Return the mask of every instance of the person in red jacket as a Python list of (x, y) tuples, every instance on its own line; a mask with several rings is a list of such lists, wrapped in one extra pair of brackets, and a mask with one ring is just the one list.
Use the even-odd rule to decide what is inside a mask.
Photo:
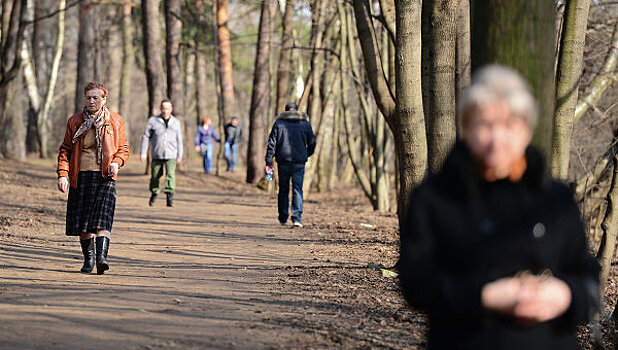
[(471, 85), (462, 98), (458, 116), (459, 138), (439, 172), (428, 177), (411, 195), (408, 212), (402, 224), (399, 268), (403, 294), (410, 305), (427, 313), (429, 317), (429, 349), (577, 349), (576, 327), (590, 320), (598, 309), (600, 297), (598, 274), (599, 266), (589, 252), (579, 211), (568, 186), (548, 176), (541, 152), (529, 145), (537, 118), (536, 103), (524, 80), (514, 70), (493, 64), (474, 73)]
[[(91, 82), (84, 87), (85, 105), (83, 111), (69, 118), (64, 139), (59, 149), (57, 170), (58, 176), (58, 188), (62, 193), (68, 192), (66, 219), (66, 236), (79, 236), (84, 258), (84, 263), (81, 272), (88, 273), (92, 272), (96, 263), (97, 274), (102, 274), (110, 268), (107, 259), (116, 202), (116, 189), (115, 182), (119, 170), (126, 162), (129, 156), (129, 146), (125, 133), (124, 117), (108, 110), (106, 106), (108, 91), (101, 83)], [(95, 256), (95, 237), (96, 239), (96, 259)]]

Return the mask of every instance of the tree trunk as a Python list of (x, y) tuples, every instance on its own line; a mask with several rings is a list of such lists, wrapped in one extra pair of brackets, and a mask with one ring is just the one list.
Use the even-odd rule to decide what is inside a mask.
[(160, 18), (159, 9), (160, 0), (142, 0), (142, 11), (143, 39), (145, 62), (145, 67), (148, 91), (148, 116), (152, 116), (160, 113), (160, 103), (166, 95), (166, 81), (161, 58), (162, 56), (161, 41), (162, 43), (159, 16)]
[(230, 38), (230, 32), (228, 28), (228, 0), (216, 0), (217, 9), (217, 29), (219, 56), (219, 70), (221, 85), (223, 115), (218, 116), (224, 126), (225, 123), (231, 115), (231, 110), (234, 104), (234, 92), (233, 73)]
[(601, 265), (600, 281), (603, 289), (607, 284), (611, 267), (612, 260), (616, 249), (617, 236), (618, 232), (618, 153), (615, 153), (613, 160), (613, 167), (614, 169), (611, 182), (610, 190), (607, 196), (607, 210), (602, 224), (603, 234), (598, 254), (597, 259)]
[(180, 121), (183, 130), (184, 146), (185, 150), (184, 154), (188, 154), (187, 140), (190, 140), (185, 119), (185, 113), (182, 72), (181, 47), (182, 36), (181, 5), (180, 0), (165, 0), (166, 42), (167, 91), (168, 95), (173, 104), (173, 115)]
[(470, 84), (471, 59), (470, 44), (470, 0), (459, 0), (459, 11), (457, 23), (457, 34), (456, 57), (456, 99), (458, 99), (461, 94)]
[[(131, 15), (132, 4), (132, 0), (124, 0), (122, 15), (122, 31), (123, 55), (121, 73), (119, 97), (119, 110), (120, 114), (126, 117), (130, 114), (130, 104), (131, 96), (130, 91), (131, 73), (133, 69), (134, 58), (133, 39), (133, 27)], [(127, 121), (125, 117), (125, 125)]]
[(397, 98), (396, 113), (392, 118), (393, 122), (391, 128), (395, 141), (395, 147), (399, 164), (399, 179), (398, 210), (400, 227), (404, 226), (411, 192), (422, 180), (425, 174), (427, 165), (427, 151), (425, 127), (423, 112), (421, 86), (421, 37), (419, 32), (421, 27), (421, 5), (418, 1), (410, 0), (396, 1), (397, 13), (396, 70), (397, 81), (396, 94)]
[(575, 108), (578, 97), (579, 83), (583, 69), (583, 57), (590, 0), (572, 0), (566, 3), (565, 19), (562, 35), (557, 72), (556, 99), (556, 106), (553, 117), (551, 168), (553, 176), (563, 180), (567, 179), (569, 165), (571, 138), (572, 134)]
[(294, 45), (294, 38), (293, 34), (294, 26), (294, 7), (297, 0), (286, 0), (285, 12), (282, 23), (283, 28), (281, 49), (279, 58), (277, 80), (277, 100), (276, 111), (277, 113), (283, 111), (285, 104), (289, 101), (290, 82), (290, 78), (292, 75), (291, 68), (292, 48)]
[(203, 98), (203, 94), (206, 90), (206, 65), (204, 53), (202, 52), (203, 48), (201, 43), (197, 40), (195, 41), (196, 51), (195, 83), (196, 85), (195, 95), (196, 103), (196, 116), (195, 125), (199, 124), (200, 117), (206, 114), (207, 108), (205, 99)]
[(276, 3), (272, 0), (263, 0), (262, 4), (256, 56), (254, 72), (253, 88), (250, 111), (249, 136), (249, 141), (247, 157), (247, 171), (246, 182), (256, 184), (264, 173), (265, 142), (267, 137), (266, 132), (269, 107), (270, 85), (270, 59), (272, 18)]
[(552, 119), (554, 102), (554, 45), (549, 45), (555, 41), (555, 15), (554, 2), (545, 0), (496, 0), (480, 1), (472, 1), (472, 65), (473, 71), (478, 68), (491, 63), (497, 63), (512, 67), (527, 79), (539, 104), (539, 120), (532, 142), (541, 149), (545, 156), (549, 160), (550, 148)]
[(102, 4), (94, 14), (97, 18), (94, 20), (95, 36), (95, 42), (97, 57), (95, 65), (95, 70), (96, 74), (94, 80), (104, 83), (109, 91), (109, 95), (106, 103), (109, 109), (113, 111), (119, 111), (119, 107), (123, 62), (124, 49), (123, 38), (123, 5), (114, 3), (112, 4)]
[(423, 51), (422, 67), (423, 103), (427, 135), (428, 167), (430, 172), (435, 173), (439, 171), (456, 138), (455, 105), (455, 80), (456, 64), (455, 57), (457, 32), (458, 0), (423, 0), (422, 5), (422, 41)]
[(79, 23), (78, 46), (77, 75), (75, 94), (75, 104), (74, 113), (81, 112), (85, 105), (84, 94), (83, 89), (89, 81), (94, 80), (95, 62), (94, 58), (95, 54), (94, 43), (95, 45), (95, 35), (93, 23), (95, 3), (90, 0), (85, 0), (80, 2), (79, 7)]

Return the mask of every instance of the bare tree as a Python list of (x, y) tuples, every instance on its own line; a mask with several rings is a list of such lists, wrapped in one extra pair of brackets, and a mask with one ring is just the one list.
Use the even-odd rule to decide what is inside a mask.
[(264, 164), (266, 133), (270, 95), (269, 91), (270, 87), (270, 67), (271, 31), (276, 3), (274, 0), (263, 0), (262, 3), (256, 56), (254, 72), (253, 87), (250, 110), (249, 139), (247, 158), (247, 171), (246, 182), (256, 184), (264, 172)]
[(159, 10), (160, 0), (142, 0), (143, 47), (144, 45), (145, 66), (148, 91), (148, 116), (159, 114), (159, 104), (166, 94), (165, 76), (161, 59), (162, 55), (161, 44), (162, 46), (161, 32), (159, 18)]
[(584, 90), (582, 98), (580, 98), (575, 110), (575, 121), (579, 120), (590, 108), (596, 108), (596, 105), (606, 91), (610, 88), (618, 83), (618, 72), (614, 72), (618, 63), (618, 21), (615, 20), (611, 44), (607, 52), (602, 68), (595, 76), (590, 84)]
[(22, 51), (21, 51), (24, 73), (30, 105), (35, 117), (37, 134), (37, 141), (39, 145), (39, 150), (41, 158), (48, 158), (52, 155), (49, 150), (49, 141), (51, 129), (51, 120), (50, 111), (52, 107), (61, 59), (63, 52), (63, 47), (65, 35), (65, 16), (66, 0), (59, 0), (57, 32), (55, 48), (51, 66), (51, 71), (49, 77), (46, 77), (46, 92), (43, 99), (41, 96), (38, 88), (39, 84), (32, 53), (25, 40), (22, 43)]
[(377, 105), (393, 133), (399, 169), (398, 213), (400, 227), (404, 225), (411, 192), (422, 180), (425, 174), (427, 161), (427, 150), (421, 88), (421, 2), (413, 0), (403, 0), (395, 1), (396, 13), (395, 73), (396, 77), (396, 97), (391, 89), (384, 73), (368, 1), (364, 0), (353, 0), (357, 28), (362, 49), (367, 74)]

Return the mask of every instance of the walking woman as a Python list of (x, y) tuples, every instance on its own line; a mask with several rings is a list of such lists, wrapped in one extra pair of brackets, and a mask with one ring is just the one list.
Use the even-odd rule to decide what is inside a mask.
[(220, 142), (220, 139), (217, 135), (212, 125), (212, 121), (210, 117), (207, 116), (202, 119), (202, 124), (198, 126), (197, 132), (195, 138), (195, 151), (200, 152), (203, 157), (203, 165), (205, 173), (211, 173), (214, 145), (213, 147), (213, 141)]
[(412, 195), (402, 232), (399, 263), (402, 289), (405, 297), (412, 306), (427, 311), (430, 320), (428, 348), (434, 349), (577, 349), (576, 327), (588, 321), (598, 309), (600, 296), (597, 263), (589, 253), (579, 211), (567, 186), (550, 178), (540, 152), (529, 145), (537, 119), (537, 105), (523, 78), (509, 68), (493, 65), (478, 70), (473, 77), (472, 83), (462, 98), (458, 117), (460, 137), (438, 173), (429, 177)]
[[(102, 274), (110, 268), (106, 260), (108, 252), (116, 201), (116, 190), (115, 183), (119, 168), (125, 164), (129, 156), (129, 146), (125, 133), (124, 117), (114, 112), (110, 112), (106, 106), (108, 91), (101, 83), (91, 82), (84, 87), (85, 105), (83, 111), (70, 117), (67, 124), (64, 140), (59, 149), (57, 172), (58, 176), (58, 187), (61, 192), (69, 191), (66, 216), (66, 236), (79, 236), (84, 259), (84, 263), (81, 272), (88, 273), (92, 272), (96, 263), (97, 274)], [(95, 256), (95, 236), (96, 238), (96, 259)]]

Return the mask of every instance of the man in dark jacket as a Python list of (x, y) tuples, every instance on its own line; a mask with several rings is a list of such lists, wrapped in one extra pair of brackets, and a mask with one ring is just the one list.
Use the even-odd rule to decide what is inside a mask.
[(229, 123), (225, 125), (224, 132), (225, 139), (224, 148), (224, 154), (227, 164), (227, 171), (231, 171), (234, 172), (236, 167), (237, 149), (242, 137), (242, 127), (238, 123), (238, 117), (232, 117)]
[(290, 178), (293, 186), (292, 209), (292, 221), (294, 226), (302, 228), (303, 196), (303, 184), (305, 165), (308, 159), (314, 152), (316, 144), (316, 139), (307, 115), (298, 111), (298, 107), (296, 103), (291, 102), (285, 105), (285, 111), (278, 115), (269, 137), (265, 159), (267, 172), (273, 169), (273, 157), (275, 157), (278, 165), (279, 188), (278, 199), (278, 218), (281, 225), (285, 225), (289, 215), (289, 196)]

